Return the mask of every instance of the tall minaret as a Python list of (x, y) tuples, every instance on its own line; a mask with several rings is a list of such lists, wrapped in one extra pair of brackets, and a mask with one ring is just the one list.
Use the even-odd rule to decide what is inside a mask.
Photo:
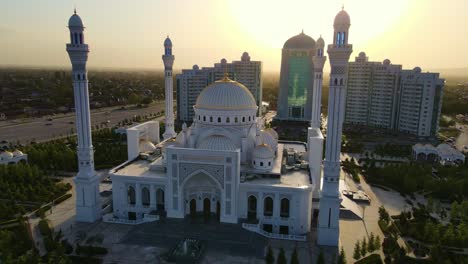
[(174, 126), (173, 100), (173, 85), (172, 68), (174, 60), (174, 55), (172, 55), (172, 43), (169, 37), (167, 37), (164, 42), (164, 46), (165, 50), (164, 54), (162, 57), (164, 63), (165, 71), (165, 131), (163, 135), (164, 139), (168, 139), (176, 136), (177, 134), (175, 133)]
[(311, 128), (320, 128), (321, 122), (321, 100), (322, 90), (323, 74), (323, 70), (324, 64), (326, 60), (326, 56), (324, 56), (324, 46), (325, 44), (323, 38), (320, 36), (316, 43), (316, 55), (312, 58), (314, 66), (314, 77), (312, 105), (311, 124)]
[(311, 122), (308, 131), (307, 142), (310, 173), (315, 187), (313, 193), (313, 199), (320, 199), (320, 184), (322, 169), (323, 147), (323, 136), (320, 129), (321, 125), (321, 105), (323, 74), (323, 67), (326, 60), (326, 56), (324, 56), (324, 48), (325, 44), (323, 38), (320, 36), (316, 43), (316, 54), (312, 57), (314, 68), (314, 79), (312, 97), (312, 105)]
[(350, 18), (346, 11), (341, 10), (334, 19), (334, 39), (333, 44), (328, 45), (328, 51), (331, 69), (330, 80), (327, 127), (326, 148), (324, 164), (324, 171), (322, 191), (320, 201), (320, 208), (318, 224), (318, 245), (338, 246), (339, 240), (339, 219), (340, 205), (342, 200), (339, 191), (340, 167), (340, 159), (342, 128), (345, 112), (345, 107), (347, 76), (348, 61), (352, 51), (352, 45), (348, 44), (350, 22)]
[(77, 151), (79, 171), (74, 180), (75, 184), (76, 202), (76, 220), (83, 222), (94, 222), (101, 218), (101, 207), (99, 197), (99, 178), (94, 169), (93, 148), (91, 134), (91, 126), (89, 102), (88, 83), (86, 66), (89, 50), (87, 45), (84, 40), (84, 27), (81, 18), (77, 15), (75, 10), (74, 14), (69, 18), (70, 43), (66, 45), (66, 49), (69, 55), (72, 65), (72, 74), (76, 119), (76, 127), (78, 142)]

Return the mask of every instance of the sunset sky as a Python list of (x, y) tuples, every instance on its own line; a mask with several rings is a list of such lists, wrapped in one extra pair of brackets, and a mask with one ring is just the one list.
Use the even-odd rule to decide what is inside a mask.
[(70, 66), (64, 43), (69, 42), (67, 24), (75, 6), (86, 27), (85, 38), (90, 47), (89, 67), (96, 67), (162, 69), (162, 43), (168, 33), (174, 43), (175, 69), (191, 68), (193, 64), (209, 66), (223, 58), (229, 61), (240, 59), (242, 52), (248, 51), (252, 59), (264, 61), (264, 71), (280, 71), (281, 47), (288, 38), (303, 31), (315, 39), (322, 35), (328, 45), (332, 38), (334, 17), (344, 3), (345, 10), (351, 15), (350, 43), (355, 47), (351, 59), (364, 50), (372, 60), (380, 61), (386, 58), (407, 68), (419, 66), (425, 69), (455, 68), (468, 67), (468, 0), (329, 0), (290, 0), (286, 1), (272, 0), (70, 0), (0, 0), (0, 65), (41, 66)]

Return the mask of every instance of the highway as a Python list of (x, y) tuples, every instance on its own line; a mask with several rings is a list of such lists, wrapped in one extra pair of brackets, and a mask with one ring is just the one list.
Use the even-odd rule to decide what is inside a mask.
[[(0, 122), (0, 141), (6, 141), (14, 143), (18, 141), (23, 144), (33, 141), (40, 142), (67, 135), (72, 131), (70, 130), (76, 131), (75, 122), (75, 113), (68, 113), (51, 116), (21, 120), (9, 120)], [(109, 127), (115, 126), (121, 121), (125, 119), (130, 119), (136, 115), (143, 115), (159, 112), (164, 109), (164, 101), (156, 102), (145, 108), (135, 108), (119, 109), (122, 107), (116, 107), (96, 109), (91, 111), (91, 121), (93, 126), (103, 123), (108, 123)], [(47, 120), (52, 117), (52, 121)]]

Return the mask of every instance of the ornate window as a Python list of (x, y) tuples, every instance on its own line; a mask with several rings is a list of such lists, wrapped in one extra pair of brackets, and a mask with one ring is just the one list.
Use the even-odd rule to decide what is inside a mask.
[(289, 199), (285, 198), (283, 198), (282, 200), (281, 198), (281, 203), (280, 216), (288, 218), (290, 214), (290, 204)]
[(135, 191), (134, 187), (130, 186), (129, 185), (127, 192), (127, 200), (130, 205), (135, 205)]
[(145, 206), (149, 206), (150, 204), (150, 193), (147, 187), (143, 187), (142, 190), (141, 194), (142, 198), (142, 205)]
[(266, 197), (264, 200), (264, 216), (272, 216), (273, 214), (273, 199), (270, 197)]

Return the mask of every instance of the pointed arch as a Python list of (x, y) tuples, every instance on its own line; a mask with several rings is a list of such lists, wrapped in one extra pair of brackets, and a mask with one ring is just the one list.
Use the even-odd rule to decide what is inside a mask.
[(133, 205), (135, 205), (136, 198), (135, 195), (135, 190), (133, 186), (129, 186), (127, 190), (127, 200), (128, 204)]

